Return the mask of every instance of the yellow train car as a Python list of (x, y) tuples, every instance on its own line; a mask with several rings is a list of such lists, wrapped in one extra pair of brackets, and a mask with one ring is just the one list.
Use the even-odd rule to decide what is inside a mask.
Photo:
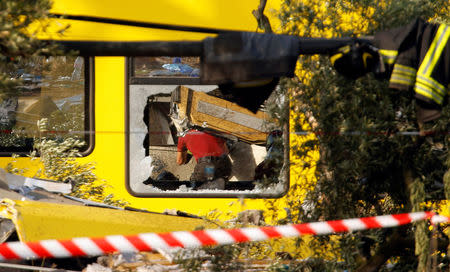
[[(136, 53), (130, 52), (128, 45), (133, 43), (157, 41), (176, 41), (195, 42), (228, 31), (257, 31), (257, 22), (251, 12), (259, 7), (259, 0), (243, 1), (176, 0), (164, 1), (72, 1), (58, 0), (53, 3), (52, 13), (63, 18), (53, 18), (47, 32), (39, 34), (39, 38), (72, 42), (86, 42), (104, 49), (106, 53), (93, 56), (65, 56), (48, 58), (25, 64), (22, 70), (11, 71), (12, 76), (24, 79), (21, 94), (2, 100), (1, 108), (5, 110), (1, 117), (4, 142), (12, 142), (1, 147), (0, 167), (6, 167), (13, 159), (19, 167), (31, 169), (27, 175), (32, 175), (37, 167), (26, 155), (31, 151), (35, 138), (40, 134), (36, 121), (47, 118), (49, 128), (45, 136), (60, 139), (69, 136), (84, 140), (85, 144), (78, 162), (94, 162), (96, 175), (108, 184), (107, 192), (127, 202), (129, 206), (156, 212), (162, 212), (168, 209), (181, 211), (202, 216), (215, 209), (225, 214), (235, 214), (243, 209), (265, 209), (265, 199), (280, 199), (281, 204), (290, 187), (288, 151), (284, 152), (285, 165), (278, 179), (271, 184), (263, 186), (254, 180), (256, 167), (268, 157), (268, 150), (261, 142), (261, 135), (268, 135), (273, 128), (265, 113), (255, 116), (235, 110), (233, 120), (246, 120), (241, 125), (251, 127), (250, 123), (267, 123), (266, 128), (256, 128), (259, 144), (251, 143), (251, 135), (244, 141), (238, 137), (228, 137), (227, 141), (233, 168), (228, 188), (193, 189), (189, 176), (195, 165), (194, 159), (184, 165), (176, 165), (177, 142), (180, 132), (175, 119), (171, 118), (173, 92), (178, 88), (188, 88), (199, 92), (210, 93), (217, 89), (217, 85), (201, 85), (198, 74), (200, 59), (196, 57), (182, 57), (159, 55), (147, 56), (135, 46)], [(114, 42), (128, 52), (124, 55), (110, 56), (104, 42)], [(272, 27), (277, 28), (275, 13), (281, 1), (268, 1), (265, 13), (273, 16)], [(62, 35), (57, 32), (66, 25), (70, 26)], [(284, 142), (289, 143), (289, 133), (285, 129)], [(210, 112), (218, 113), (216, 104)], [(208, 129), (208, 122), (203, 122), (202, 127)], [(13, 154), (25, 155), (18, 158), (12, 158)], [(229, 106), (223, 106), (222, 110), (229, 110)], [(43, 72), (43, 65), (50, 68)], [(239, 201), (241, 205), (230, 205)], [(220, 132), (215, 126), (213, 131)]]

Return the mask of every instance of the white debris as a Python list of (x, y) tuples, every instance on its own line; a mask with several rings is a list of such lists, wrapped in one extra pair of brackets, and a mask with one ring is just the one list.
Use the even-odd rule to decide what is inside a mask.
[(148, 156), (143, 159), (142, 159), (139, 164), (139, 169), (137, 178), (143, 181), (147, 179), (152, 172), (153, 170), (152, 162), (152, 158)]
[(183, 271), (180, 269), (178, 269), (178, 265), (171, 265), (171, 266), (155, 264), (156, 265), (150, 265), (139, 267), (135, 270), (138, 272), (158, 272), (175, 271)]
[(105, 267), (97, 263), (92, 263), (94, 264), (90, 264), (82, 271), (85, 272), (113, 272), (113, 270), (111, 268)]

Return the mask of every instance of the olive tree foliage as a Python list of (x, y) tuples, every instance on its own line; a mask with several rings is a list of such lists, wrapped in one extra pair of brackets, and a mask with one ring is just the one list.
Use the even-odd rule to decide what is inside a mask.
[[(63, 182), (70, 182), (72, 186), (72, 191), (69, 195), (77, 197), (122, 207), (127, 205), (128, 203), (122, 200), (115, 198), (113, 194), (107, 194), (105, 189), (109, 186), (104, 180), (100, 180), (95, 173), (95, 163), (91, 162), (83, 163), (76, 160), (83, 155), (79, 150), (83, 148), (85, 142), (77, 138), (71, 137), (56, 138), (52, 137), (48, 137), (48, 131), (49, 123), (47, 117), (38, 121), (39, 135), (35, 140), (34, 151), (28, 156), (33, 160), (38, 160), (42, 166), (34, 175), (35, 177), (53, 180)], [(9, 163), (7, 170), (10, 172), (17, 172), (23, 170), (14, 167), (14, 163)]]
[[(59, 50), (56, 45), (40, 41), (35, 37), (38, 32), (44, 31), (50, 26), (47, 20), (49, 16), (50, 1), (46, 0), (33, 0), (29, 1), (25, 0), (4, 0), (0, 2), (0, 98), (5, 104), (5, 98), (17, 96), (20, 91), (17, 87), (23, 82), (16, 72), (25, 64), (30, 65), (34, 65), (38, 63), (38, 56), (44, 54), (48, 55), (57, 54)], [(0, 133), (0, 140), (3, 146), (23, 145), (23, 139), (16, 134), (12, 133)], [(5, 130), (11, 129), (11, 124), (6, 123), (4, 119), (0, 125), (0, 129)], [(64, 31), (66, 27), (61, 27), (60, 32)], [(31, 28), (32, 24), (35, 27)]]
[[(20, 96), (23, 89), (18, 86), (25, 85), (17, 71), (22, 70), (29, 72), (48, 73), (51, 69), (57, 73), (63, 73), (67, 66), (53, 58), (54, 61), (43, 61), (43, 57), (48, 57), (62, 55), (75, 56), (75, 52), (66, 53), (55, 43), (36, 39), (39, 33), (49, 33), (49, 29), (52, 28), (52, 35), (63, 35), (69, 25), (61, 25), (51, 24), (50, 16), (51, 0), (1, 0), (0, 5), (0, 102), (8, 101), (10, 98)], [(32, 175), (36, 177), (50, 179), (63, 182), (71, 182), (73, 186), (73, 191), (71, 195), (98, 201), (102, 201), (112, 205), (125, 206), (125, 202), (114, 198), (114, 196), (105, 192), (106, 183), (98, 178), (95, 173), (95, 166), (94, 162), (81, 163), (75, 159), (81, 156), (80, 150), (85, 146), (84, 140), (68, 135), (61, 137), (56, 137), (46, 132), (50, 130), (83, 130), (79, 125), (83, 124), (84, 112), (81, 108), (69, 113), (56, 112), (48, 118), (44, 118), (38, 122), (37, 127), (39, 133), (35, 136), (33, 150), (29, 156), (32, 161), (38, 161), (39, 169), (34, 173), (30, 173), (25, 169), (16, 166), (15, 160), (11, 161), (5, 169), (12, 173)], [(9, 116), (12, 121), (7, 124), (0, 124), (0, 142), (2, 146), (24, 145), (25, 137), (21, 136), (22, 131), (14, 129), (14, 116)]]
[[(313, 135), (301, 136), (300, 144), (292, 147), (293, 157), (302, 162), (311, 162), (311, 152), (318, 149), (321, 157), (314, 163), (303, 163), (302, 168), (315, 170), (316, 179), (296, 186), (303, 186), (309, 189), (304, 199), (291, 208), (295, 210), (294, 222), (306, 222), (347, 218), (415, 211), (433, 208), (445, 197), (443, 177), (448, 167), (448, 118), (450, 114), (448, 106), (443, 107), (442, 118), (419, 128), (415, 115), (415, 102), (412, 93), (398, 91), (387, 88), (387, 81), (376, 79), (371, 73), (356, 80), (349, 80), (338, 74), (331, 65), (328, 56), (311, 56), (300, 56), (297, 73), (298, 77), (285, 83), (291, 98), (291, 112), (298, 113), (290, 116), (294, 119), (292, 128), (297, 132), (309, 132)], [(287, 34), (308, 37), (358, 37), (372, 35), (376, 32), (407, 24), (417, 17), (436, 22), (449, 21), (449, 1), (417, 1), (407, 0), (397, 1), (389, 0), (383, 1), (367, 0), (355, 1), (285, 0), (280, 15), (283, 31)], [(424, 222), (420, 225), (344, 234), (334, 237), (317, 237), (308, 243), (318, 257), (344, 261), (346, 267), (366, 271), (378, 271), (388, 259), (396, 257), (394, 271), (408, 271), (414, 268), (424, 272), (431, 261), (427, 257), (430, 252), (428, 237), (428, 225)], [(437, 261), (444, 265), (449, 265), (444, 249), (434, 256), (445, 256)], [(424, 136), (424, 130), (434, 132)], [(422, 205), (425, 201), (429, 201), (426, 207)], [(438, 234), (443, 241), (447, 238)]]
[[(50, 15), (49, 10), (51, 6), (51, 1), (45, 0), (2, 0), (0, 3), (0, 93), (9, 93), (15, 91), (15, 86), (20, 83), (20, 79), (14, 79), (14, 75), (6, 72), (9, 71), (15, 71), (18, 63), (23, 62), (29, 62), (33, 59), (41, 55), (54, 55), (60, 53), (58, 47), (54, 44), (38, 40), (36, 36), (38, 32), (45, 32), (50, 25), (48, 19)], [(62, 27), (58, 30), (62, 34), (67, 27)]]

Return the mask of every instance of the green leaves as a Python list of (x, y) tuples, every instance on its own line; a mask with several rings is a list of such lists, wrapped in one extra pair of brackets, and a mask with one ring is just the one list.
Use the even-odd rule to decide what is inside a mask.
[[(12, 80), (10, 75), (6, 74), (6, 71), (14, 71), (18, 69), (17, 63), (21, 61), (26, 61), (43, 54), (48, 55), (53, 55), (60, 52), (56, 44), (45, 43), (35, 38), (36, 32), (45, 32), (49, 26), (49, 11), (52, 3), (48, 0), (2, 0), (0, 3), (0, 93), (10, 92), (14, 92), (14, 86), (17, 86), (18, 81)], [(63, 32), (67, 27), (60, 27)]]
[[(291, 107), (313, 117), (305, 118), (299, 116), (295, 127), (296, 131), (303, 127), (305, 121), (309, 123), (317, 137), (316, 142), (320, 151), (320, 158), (316, 168), (317, 183), (314, 189), (308, 192), (305, 203), (313, 203), (314, 208), (303, 214), (301, 221), (327, 220), (404, 212), (411, 202), (418, 205), (426, 199), (436, 202), (443, 193), (443, 188), (435, 185), (441, 183), (448, 166), (444, 164), (448, 154), (448, 135), (439, 133), (448, 131), (449, 109), (447, 105), (443, 110), (443, 117), (425, 129), (438, 132), (425, 137), (409, 134), (420, 130), (415, 118), (415, 102), (411, 93), (395, 91), (387, 88), (387, 82), (378, 80), (371, 75), (367, 75), (354, 81), (348, 80), (336, 74), (326, 56), (300, 56), (301, 76), (288, 84), (296, 100), (291, 101)], [(394, 1), (336, 1), (328, 1), (327, 9), (320, 9), (321, 2), (315, 1), (301, 1), (292, 3), (281, 12), (282, 25), (288, 34), (308, 36), (322, 35), (336, 37), (370, 35), (379, 30), (407, 24), (415, 17), (432, 18), (443, 21), (449, 18), (448, 1), (414, 1), (410, 0)], [(370, 231), (357, 235), (342, 235), (339, 241), (328, 241), (339, 248), (347, 268), (356, 267), (356, 244), (363, 244), (368, 235), (376, 237), (368, 248), (371, 253), (386, 241), (386, 236), (381, 232)], [(408, 195), (405, 172), (411, 173), (423, 187), (419, 197), (417, 190)], [(291, 147), (295, 154), (306, 159), (307, 150), (315, 147), (310, 140), (299, 146)], [(317, 256), (323, 256), (323, 245), (310, 244), (315, 249)], [(352, 16), (360, 16), (361, 24), (355, 23)], [(446, 179), (447, 184), (450, 176), (447, 172)], [(311, 11), (317, 12), (311, 17)]]

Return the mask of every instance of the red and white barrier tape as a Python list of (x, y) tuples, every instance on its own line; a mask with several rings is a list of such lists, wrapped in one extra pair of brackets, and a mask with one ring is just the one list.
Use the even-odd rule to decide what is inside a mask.
[(349, 232), (377, 228), (386, 228), (404, 225), (412, 222), (429, 219), (433, 224), (450, 222), (450, 218), (430, 212), (409, 213), (329, 221), (278, 226), (271, 226), (255, 228), (225, 229), (217, 229), (190, 231), (180, 231), (168, 233), (147, 233), (127, 236), (119, 235), (113, 235), (100, 238), (75, 238), (68, 240), (45, 240), (37, 242), (11, 242), (0, 244), (0, 261), (16, 259), (61, 258), (80, 256), (97, 256), (115, 252), (129, 253), (143, 251), (151, 251), (155, 249), (184, 248), (194, 248), (203, 246), (222, 245), (253, 241), (262, 241), (274, 238), (289, 237), (298, 237), (302, 235), (322, 235), (343, 232)]

